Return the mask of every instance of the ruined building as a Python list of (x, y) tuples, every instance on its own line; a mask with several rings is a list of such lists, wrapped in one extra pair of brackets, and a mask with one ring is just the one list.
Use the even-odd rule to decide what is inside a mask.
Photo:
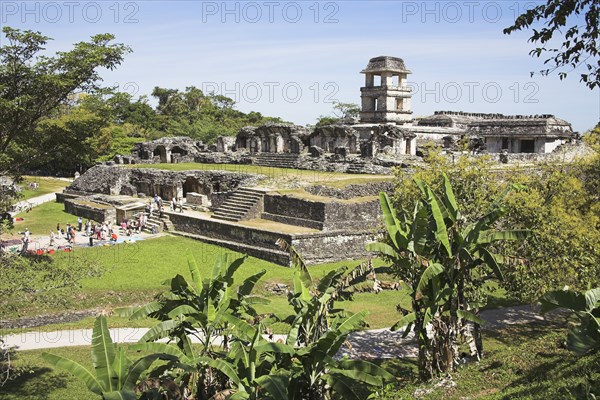
[(510, 115), (439, 111), (430, 116), (416, 119), (412, 116), (411, 91), (406, 81), (411, 72), (401, 58), (381, 56), (370, 59), (361, 73), (365, 75), (365, 86), (361, 88), (361, 110), (359, 119), (342, 119), (336, 124), (316, 127), (310, 130), (302, 126), (283, 123), (271, 123), (256, 127), (243, 127), (235, 137), (220, 136), (215, 145), (208, 146), (187, 137), (164, 138), (149, 142), (136, 144), (132, 156), (115, 156), (115, 163), (172, 163), (193, 161), (211, 163), (250, 163), (262, 165), (309, 169), (321, 169), (344, 172), (382, 172), (382, 166), (399, 165), (417, 153), (418, 146), (431, 141), (447, 149), (458, 149), (457, 142), (466, 140), (473, 151), (497, 154), (511, 154), (514, 160), (521, 160), (517, 154), (541, 156), (551, 153), (560, 146), (571, 141), (574, 135), (570, 124), (552, 115)]

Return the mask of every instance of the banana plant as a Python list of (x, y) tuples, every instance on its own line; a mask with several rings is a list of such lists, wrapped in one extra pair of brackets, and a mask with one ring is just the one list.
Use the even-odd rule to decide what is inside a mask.
[(541, 311), (543, 313), (559, 308), (563, 308), (568, 310), (579, 319), (579, 325), (575, 327), (570, 328), (567, 337), (567, 348), (579, 355), (594, 352), (600, 350), (600, 288), (591, 289), (583, 293), (570, 290), (566, 288), (562, 290), (552, 291), (544, 294), (540, 300), (542, 306)]
[[(502, 208), (497, 204), (486, 214), (471, 224), (462, 216), (448, 177), (443, 174), (443, 184), (440, 193), (434, 192), (431, 187), (418, 180), (414, 180), (421, 192), (421, 198), (416, 202), (412, 214), (401, 208), (398, 213), (386, 193), (380, 193), (380, 202), (387, 234), (384, 241), (367, 244), (367, 250), (378, 253), (388, 260), (404, 282), (404, 295), (410, 297), (411, 305), (401, 320), (393, 326), (393, 330), (404, 328), (406, 335), (412, 328), (419, 343), (419, 369), (422, 379), (429, 379), (436, 373), (452, 370), (458, 362), (458, 334), (470, 334), (466, 321), (474, 322), (476, 329), (483, 321), (476, 315), (482, 304), (471, 301), (469, 291), (491, 278), (503, 279), (500, 266), (502, 258), (490, 251), (491, 244), (506, 240), (519, 240), (528, 235), (526, 231), (511, 230), (499, 231), (495, 230), (496, 223), (503, 213)], [(476, 340), (471, 350), (474, 356), (480, 357), (482, 353), (481, 340)]]
[(140, 378), (150, 367), (155, 360), (160, 359), (167, 360), (172, 359), (170, 355), (162, 353), (157, 353), (144, 357), (132, 362), (127, 358), (123, 347), (118, 347), (113, 343), (108, 329), (106, 319), (103, 315), (96, 318), (93, 330), (91, 354), (94, 372), (90, 371), (75, 361), (54, 354), (46, 353), (41, 354), (45, 360), (54, 366), (63, 369), (84, 381), (90, 391), (99, 395), (105, 400), (136, 400), (135, 388)]
[[(239, 286), (235, 286), (234, 275), (247, 257), (231, 259), (228, 254), (218, 257), (208, 278), (203, 278), (197, 265), (192, 257), (188, 257), (188, 266), (191, 278), (190, 282), (180, 274), (167, 281), (168, 290), (158, 295), (156, 300), (144, 306), (117, 310), (118, 314), (133, 319), (151, 317), (160, 321), (140, 339), (140, 343), (153, 342), (163, 338), (170, 338), (186, 358), (185, 362), (180, 362), (177, 369), (179, 382), (194, 394), (200, 393), (205, 397), (225, 389), (230, 378), (228, 366), (218, 362), (207, 361), (224, 359), (230, 344), (230, 336), (234, 327), (230, 322), (235, 319), (257, 320), (258, 316), (252, 305), (266, 302), (263, 298), (251, 295), (253, 288), (266, 271), (262, 270), (248, 278)], [(196, 351), (192, 347), (192, 338), (196, 338), (202, 344)]]

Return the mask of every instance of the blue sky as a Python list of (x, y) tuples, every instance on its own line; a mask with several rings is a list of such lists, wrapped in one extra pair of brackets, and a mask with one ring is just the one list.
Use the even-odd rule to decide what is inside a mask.
[(530, 76), (530, 72), (542, 68), (542, 60), (530, 58), (527, 32), (506, 36), (501, 33), (531, 2), (507, 1), (259, 1), (252, 2), (218, 1), (58, 1), (29, 2), (0, 0), (0, 23), (17, 28), (38, 30), (55, 39), (48, 47), (49, 51), (64, 50), (96, 33), (110, 32), (133, 49), (118, 70), (102, 72), (106, 84), (118, 84), (121, 89), (137, 96), (150, 93), (154, 86), (183, 89), (191, 85), (226, 95), (238, 101), (237, 108), (245, 112), (253, 110), (301, 124), (314, 123), (319, 115), (331, 114), (332, 100), (359, 103), (364, 77), (360, 73), (370, 58), (381, 55), (400, 56), (412, 72), (409, 81), (414, 91), (412, 108), (415, 116), (429, 115), (436, 110), (455, 110), (474, 112), (497, 112), (507, 114), (553, 114), (572, 123), (575, 130), (584, 131), (594, 126), (600, 118), (600, 94), (598, 89), (591, 91), (580, 82), (576, 71), (562, 82), (556, 75), (550, 77)]

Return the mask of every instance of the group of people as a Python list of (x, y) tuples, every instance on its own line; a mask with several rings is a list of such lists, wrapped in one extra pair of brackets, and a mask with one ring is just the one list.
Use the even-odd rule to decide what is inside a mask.
[[(131, 236), (142, 231), (148, 219), (144, 213), (140, 213), (139, 218), (134, 218), (123, 221), (120, 226), (109, 221), (100, 223), (87, 219), (84, 225), (82, 216), (77, 219), (77, 231), (88, 237), (89, 245), (93, 247), (93, 241), (97, 240), (117, 242), (119, 233), (124, 235)], [(74, 225), (70, 224), (66, 224), (66, 229), (61, 229), (60, 223), (57, 223), (56, 232), (50, 231), (50, 246), (55, 246), (57, 240), (66, 239), (69, 245), (75, 245), (76, 231)], [(123, 232), (118, 232), (120, 227)]]
[[(164, 202), (162, 198), (155, 194), (153, 199), (149, 200), (148, 204), (146, 208), (148, 211), (151, 217), (155, 209), (159, 212), (159, 217), (163, 217), (164, 207)], [(174, 196), (170, 202), (170, 210), (173, 212), (179, 211), (177, 212), (183, 213), (183, 200), (181, 197), (176, 199)]]
[[(71, 246), (76, 244), (76, 240), (77, 232), (88, 237), (90, 246), (93, 246), (93, 240), (109, 240), (115, 243), (118, 239), (119, 227), (124, 235), (131, 236), (142, 231), (147, 223), (148, 218), (145, 213), (141, 212), (136, 218), (132, 218), (122, 221), (121, 225), (117, 225), (110, 222), (97, 223), (88, 219), (84, 223), (82, 217), (78, 217), (76, 226), (73, 224), (67, 223), (65, 228), (61, 228), (60, 223), (57, 223), (55, 231), (51, 231), (49, 237), (49, 246), (56, 246), (58, 240), (66, 239), (67, 243)], [(158, 211), (161, 217), (164, 210), (163, 200), (156, 194), (148, 203), (147, 210), (151, 216), (155, 208)], [(170, 202), (171, 211), (176, 211), (183, 212), (183, 198), (173, 198)], [(21, 252), (26, 253), (31, 242), (29, 229), (25, 228), (22, 239), (23, 245)]]

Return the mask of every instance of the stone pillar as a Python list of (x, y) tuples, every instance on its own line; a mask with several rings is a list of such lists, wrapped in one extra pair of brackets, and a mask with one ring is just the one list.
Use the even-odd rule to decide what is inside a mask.
[(374, 85), (374, 75), (372, 74), (367, 74), (369, 73), (365, 74), (365, 86), (368, 87), (373, 87)]
[(385, 71), (387, 72), (382, 72), (381, 79), (381, 86), (393, 86), (393, 76), (391, 72)]

